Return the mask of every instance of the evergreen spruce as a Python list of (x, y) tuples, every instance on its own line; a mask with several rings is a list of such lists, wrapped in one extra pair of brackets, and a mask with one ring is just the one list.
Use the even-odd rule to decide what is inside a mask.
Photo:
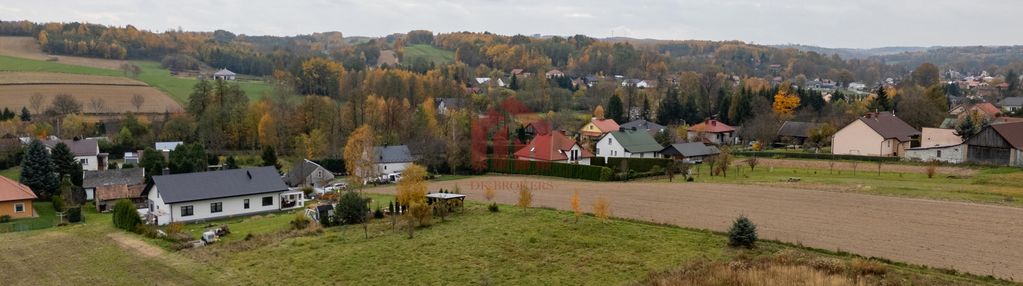
[(625, 119), (625, 113), (622, 100), (618, 95), (613, 95), (608, 101), (605, 118), (614, 120), (617, 122), (623, 123)]
[(757, 238), (757, 234), (756, 225), (751, 222), (746, 216), (741, 216), (734, 221), (728, 233), (729, 239), (728, 245), (732, 247), (739, 247), (754, 248)]
[(31, 189), (42, 199), (46, 199), (56, 195), (57, 183), (57, 178), (52, 161), (43, 143), (37, 140), (33, 140), (29, 145), (23, 158), (20, 181)]
[(225, 168), (228, 169), (239, 169), (239, 167), (235, 158), (232, 154), (231, 156), (228, 156), (225, 163)]
[(263, 166), (273, 166), (280, 171), (281, 167), (276, 152), (272, 146), (267, 146), (263, 148), (262, 156)]
[(31, 114), (27, 108), (28, 107), (23, 107), (21, 111), (20, 118), (21, 121), (26, 122), (31, 121)]
[(52, 148), (51, 153), (51, 159), (58, 177), (58, 179), (70, 176), (71, 183), (76, 186), (82, 186), (83, 182), (83, 168), (81, 164), (77, 162), (72, 151), (70, 150), (69, 146), (62, 142)]

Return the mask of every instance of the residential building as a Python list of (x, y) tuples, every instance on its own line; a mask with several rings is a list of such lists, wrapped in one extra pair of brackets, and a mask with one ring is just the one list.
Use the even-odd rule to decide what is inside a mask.
[(964, 140), (958, 135), (956, 135), (954, 129), (935, 128), (924, 127), (921, 131), (920, 142), (920, 147), (930, 147), (945, 146), (960, 145)]
[(1023, 166), (1023, 132), (1023, 122), (1015, 122), (990, 125), (977, 134), (969, 138), (965, 143), (967, 146), (966, 161), (973, 163), (985, 164), (1014, 166), (1018, 167)]
[(609, 132), (618, 131), (621, 127), (612, 119), (603, 119), (591, 118), (591, 121), (579, 129), (580, 134), (591, 137), (600, 137)]
[[(145, 170), (139, 166), (134, 168), (91, 171), (84, 172), (83, 186), (86, 196), (86, 200), (95, 201), (96, 208), (101, 211), (105, 210), (102, 200), (98, 198), (97, 192), (100, 187), (107, 186), (122, 186), (126, 187), (139, 186), (144, 186), (145, 182)], [(118, 197), (113, 199), (125, 198), (132, 199), (136, 198), (143, 199), (137, 196), (135, 197)], [(103, 196), (106, 198), (110, 198), (110, 196)], [(140, 193), (136, 193), (138, 196)]]
[(108, 155), (105, 153), (100, 153), (98, 145), (98, 140), (92, 139), (73, 139), (71, 140), (47, 140), (42, 142), (46, 146), (48, 153), (53, 148), (60, 143), (65, 143), (75, 156), (75, 160), (81, 164), (85, 171), (105, 170), (107, 166), (107, 159)]
[(183, 145), (185, 143), (181, 141), (168, 141), (166, 142), (157, 142), (154, 144), (155, 150), (167, 153), (171, 151), (176, 149), (179, 145)]
[(301, 161), (296, 163), (292, 167), (284, 177), (285, 183), (290, 187), (304, 187), (323, 188), (334, 179), (333, 173), (316, 163), (307, 159), (302, 159)]
[(715, 145), (707, 145), (701, 142), (691, 142), (689, 143), (682, 143), (672, 144), (662, 149), (659, 153), (666, 158), (671, 158), (677, 160), (681, 160), (688, 163), (702, 163), (706, 158), (720, 154), (720, 150)]
[(33, 191), (27, 186), (6, 177), (0, 176), (0, 216), (9, 216), (13, 219), (34, 217), (35, 215), (32, 203), (37, 197)]
[(400, 173), (406, 169), (409, 165), (413, 164), (415, 160), (410, 151), (407, 145), (393, 145), (389, 146), (378, 146), (373, 149), (377, 156), (376, 167), (377, 174), (386, 175)]
[(1003, 110), (1007, 112), (1013, 112), (1023, 107), (1023, 97), (1007, 97), (998, 102), (998, 106)]
[(464, 108), (464, 99), (460, 98), (435, 98), (436, 108), (436, 113), (443, 115), (448, 115), (452, 111)]
[(832, 150), (833, 154), (879, 156), (901, 156), (910, 145), (913, 138), (920, 136), (921, 132), (916, 130), (911, 126), (900, 119), (891, 112), (873, 112), (859, 118), (835, 133), (833, 139)]
[(552, 129), (552, 125), (549, 120), (544, 119), (534, 121), (527, 124), (524, 128), (527, 135), (530, 136), (542, 135), (551, 133)]
[(229, 81), (237, 79), (236, 78), (236, 74), (233, 72), (227, 69), (221, 69), (219, 70), (213, 74), (213, 79), (216, 80), (225, 80)]
[(645, 131), (652, 136), (656, 136), (656, 134), (666, 131), (666, 127), (643, 119), (637, 119), (624, 124), (620, 125), (620, 129), (629, 130), (640, 130)]
[(664, 147), (659, 144), (649, 133), (642, 131), (623, 130), (619, 131), (609, 132), (599, 139), (595, 146), (596, 157), (623, 157), (646, 158), (655, 158), (659, 157), (659, 153)]
[(546, 72), (545, 75), (547, 79), (553, 79), (551, 78), (562, 77), (566, 75), (561, 71), (556, 69), (555, 69), (553, 69)]
[(810, 136), (812, 131), (820, 127), (820, 123), (803, 122), (795, 121), (785, 121), (779, 129), (777, 134), (779, 141), (798, 146), (802, 146)]
[(903, 156), (906, 160), (924, 162), (929, 162), (933, 161), (956, 164), (964, 161), (965, 157), (966, 145), (962, 144), (957, 144), (955, 145), (948, 145), (929, 147), (923, 147), (907, 148)]
[(303, 195), (302, 191), (290, 191), (274, 166), (265, 167), (157, 176), (152, 177), (152, 183), (147, 185), (143, 193), (148, 198), (149, 212), (146, 219), (151, 224), (164, 225), (175, 222), (193, 222), (264, 213), (304, 207)]
[(574, 140), (560, 132), (552, 132), (534, 137), (529, 143), (514, 153), (517, 160), (544, 161), (564, 163), (574, 163), (584, 165), (590, 165), (590, 159), (594, 156), (590, 151), (585, 149)]
[(715, 119), (708, 119), (703, 122), (689, 127), (687, 130), (687, 139), (690, 141), (701, 141), (707, 144), (713, 144), (717, 145), (728, 144), (732, 144), (734, 140), (736, 129)]

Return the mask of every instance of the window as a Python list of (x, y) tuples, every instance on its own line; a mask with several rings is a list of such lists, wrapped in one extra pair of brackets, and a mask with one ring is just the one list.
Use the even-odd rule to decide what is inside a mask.
[(84, 165), (88, 164), (88, 160), (87, 158), (83, 158), (79, 160), (80, 162), (80, 164)]
[(194, 207), (190, 205), (188, 206), (182, 206), (181, 209), (181, 215), (182, 217), (191, 216), (194, 214), (193, 208)]
[(18, 203), (16, 204), (15, 205), (15, 213), (20, 213), (25, 212), (25, 207), (24, 203)]
[(250, 200), (248, 199), (244, 199), (243, 204), (243, 208), (245, 209), (249, 209), (250, 205)]
[(217, 213), (222, 212), (222, 202), (217, 202), (215, 203), (211, 203), (210, 208), (211, 208), (210, 211), (212, 213)]
[(941, 158), (941, 150), (937, 150), (937, 158)]
[(262, 206), (269, 206), (273, 205), (273, 198), (272, 196), (262, 197)]

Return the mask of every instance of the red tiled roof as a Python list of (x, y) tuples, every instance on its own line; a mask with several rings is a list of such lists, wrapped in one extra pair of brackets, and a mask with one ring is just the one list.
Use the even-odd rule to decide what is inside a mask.
[(112, 185), (96, 186), (95, 195), (97, 201), (102, 201), (122, 199), (126, 199), (141, 198), (145, 185), (135, 185), (129, 186), (125, 184), (116, 184)]
[(612, 119), (591, 119), (591, 122), (599, 129), (603, 132), (607, 132), (616, 131), (620, 128), (618, 124)]
[(0, 176), (0, 201), (10, 201), (25, 200), (36, 199), (37, 197), (31, 189), (27, 186), (5, 177)]
[(536, 134), (547, 134), (551, 132), (552, 127), (550, 121), (544, 120), (538, 120), (527, 124), (527, 128), (531, 126), (535, 133)]
[[(515, 153), (515, 157), (520, 157), (546, 161), (559, 161), (568, 160), (568, 151), (577, 145), (575, 141), (559, 132), (553, 132), (549, 134), (536, 136), (532, 141)], [(590, 158), (594, 156), (590, 151), (581, 148), (581, 150), (579, 158)]]
[(995, 117), (1001, 113), (999, 109), (992, 104), (988, 102), (980, 103), (973, 106), (972, 110), (976, 110), (983, 113), (990, 118)]
[(700, 123), (692, 126), (688, 128), (688, 131), (696, 132), (715, 133), (734, 132), (735, 128), (723, 123), (712, 119), (710, 119)]

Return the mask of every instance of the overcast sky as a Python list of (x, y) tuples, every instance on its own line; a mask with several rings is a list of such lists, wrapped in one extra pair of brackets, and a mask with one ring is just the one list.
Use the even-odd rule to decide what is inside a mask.
[(1023, 24), (1023, 1), (1009, 0), (967, 1), (935, 0), (776, 0), (764, 1), (742, 0), (629, 1), (595, 0), (449, 0), (433, 1), (387, 0), (145, 0), (128, 1), (98, 0), (82, 1), (60, 0), (0, 0), (0, 20), (60, 21), (81, 21), (121, 26), (130, 24), (143, 29), (158, 31), (178, 28), (207, 31), (219, 29), (250, 35), (290, 35), (339, 30), (346, 36), (379, 36), (416, 29), (427, 29), (436, 32), (467, 31), (487, 31), (503, 34), (587, 35), (595, 37), (624, 36), (639, 38), (674, 39), (739, 40), (761, 44), (784, 44), (791, 43), (835, 47), (863, 48), (889, 46), (980, 45), (1002, 45), (1023, 44), (1023, 35), (1017, 31)]

